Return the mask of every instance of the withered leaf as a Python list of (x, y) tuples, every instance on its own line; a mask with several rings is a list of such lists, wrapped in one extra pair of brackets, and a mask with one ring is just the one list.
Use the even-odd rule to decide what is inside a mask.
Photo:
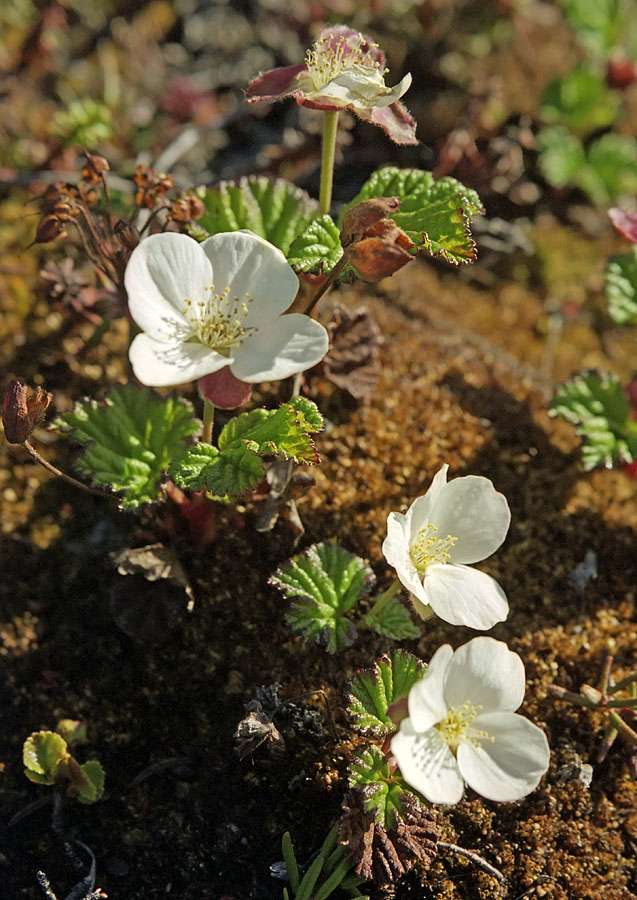
[(345, 247), (368, 236), (368, 230), (383, 220), (390, 219), (393, 214), (399, 210), (401, 201), (399, 197), (380, 197), (363, 201), (350, 209), (344, 216), (340, 236), (341, 244)]
[(366, 401), (370, 399), (374, 391), (380, 372), (380, 361), (379, 348), (382, 341), (380, 329), (367, 309), (363, 307), (351, 310), (337, 304), (334, 311), (333, 318), (327, 326), (330, 337), (330, 350), (316, 370), (326, 378), (357, 401)]
[(387, 830), (375, 820), (374, 813), (364, 811), (366, 792), (364, 788), (348, 792), (343, 803), (344, 814), (339, 821), (339, 839), (347, 848), (347, 855), (357, 874), (366, 880), (372, 880), (378, 887), (394, 882), (410, 870), (417, 862), (427, 868), (437, 853), (438, 828), (434, 812), (423, 807), (414, 795), (405, 792), (401, 797), (403, 815), (394, 828)]

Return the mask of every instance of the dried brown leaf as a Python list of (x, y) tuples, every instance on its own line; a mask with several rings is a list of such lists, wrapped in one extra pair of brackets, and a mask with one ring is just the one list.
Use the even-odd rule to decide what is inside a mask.
[(339, 305), (335, 309), (332, 321), (327, 325), (331, 345), (328, 353), (317, 370), (329, 381), (358, 401), (366, 401), (370, 399), (374, 391), (380, 372), (380, 363), (379, 348), (382, 341), (380, 330), (367, 309), (363, 307), (351, 310)]

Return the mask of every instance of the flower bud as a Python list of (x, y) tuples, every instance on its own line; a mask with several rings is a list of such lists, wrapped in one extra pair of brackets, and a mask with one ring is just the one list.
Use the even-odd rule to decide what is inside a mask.
[(43, 421), (47, 409), (52, 399), (52, 394), (38, 386), (31, 395), (27, 397), (27, 388), (14, 379), (5, 392), (2, 419), (6, 438), (9, 443), (20, 444), (27, 440), (34, 429)]

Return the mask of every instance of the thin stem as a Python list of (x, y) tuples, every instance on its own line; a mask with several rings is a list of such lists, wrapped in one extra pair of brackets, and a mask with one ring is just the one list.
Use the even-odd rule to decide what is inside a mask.
[(368, 615), (373, 616), (378, 615), (388, 603), (390, 599), (396, 595), (401, 590), (402, 586), (398, 579), (395, 579), (391, 586), (377, 598), (369, 612)]
[(618, 713), (611, 713), (610, 717), (610, 721), (612, 725), (616, 730), (620, 736), (633, 746), (637, 746), (637, 734), (624, 720)]
[(637, 680), (637, 672), (633, 672), (625, 677), (615, 684), (609, 687), (608, 688), (608, 693), (613, 694), (622, 689), (630, 685), (634, 685)]
[(502, 884), (506, 884), (506, 878), (502, 873), (473, 851), (462, 848), (454, 844), (438, 841), (437, 846), (451, 851), (472, 861), (494, 877)]
[(202, 442), (210, 444), (212, 443), (212, 434), (213, 430), (215, 406), (208, 398), (204, 397), (203, 425)]
[(611, 677), (611, 672), (614, 656), (607, 652), (604, 662), (602, 673), (600, 680), (599, 690), (603, 693), (606, 693), (609, 688)]
[(329, 213), (331, 206), (332, 190), (337, 130), (339, 111), (328, 111), (324, 113), (322, 145), (321, 174), (319, 200), (319, 215), (324, 215)]
[(321, 298), (333, 284), (347, 263), (348, 259), (348, 255), (345, 251), (339, 260), (329, 273), (322, 285), (319, 288), (314, 296), (310, 301), (304, 311), (304, 314), (309, 316), (316, 305)]
[(29, 442), (30, 441), (24, 440), (23, 445), (32, 458), (50, 472), (73, 486), (99, 497), (113, 499), (115, 495), (90, 486), (78, 481), (60, 470), (41, 456)]

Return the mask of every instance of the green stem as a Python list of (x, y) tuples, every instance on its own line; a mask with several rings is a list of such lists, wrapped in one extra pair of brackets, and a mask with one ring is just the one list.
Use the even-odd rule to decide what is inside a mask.
[(623, 720), (621, 716), (616, 713), (611, 713), (610, 720), (612, 725), (621, 737), (633, 746), (637, 746), (637, 733)]
[(203, 426), (203, 430), (201, 440), (205, 443), (212, 444), (212, 436), (215, 406), (210, 400), (204, 397)]
[(398, 579), (395, 579), (391, 586), (377, 598), (368, 615), (373, 616), (378, 615), (392, 598), (402, 589), (402, 586)]
[(613, 685), (608, 688), (608, 693), (613, 694), (622, 689), (630, 685), (634, 685), (637, 680), (637, 672), (633, 672), (616, 683), (618, 684)]
[(321, 174), (319, 201), (319, 215), (324, 215), (329, 213), (331, 206), (332, 189), (338, 119), (339, 111), (328, 111), (324, 113), (322, 145)]
[(329, 273), (322, 285), (321, 285), (304, 310), (302, 314), (310, 316), (314, 308), (318, 302), (336, 280), (346, 265), (348, 260), (348, 254), (344, 251), (342, 256)]

